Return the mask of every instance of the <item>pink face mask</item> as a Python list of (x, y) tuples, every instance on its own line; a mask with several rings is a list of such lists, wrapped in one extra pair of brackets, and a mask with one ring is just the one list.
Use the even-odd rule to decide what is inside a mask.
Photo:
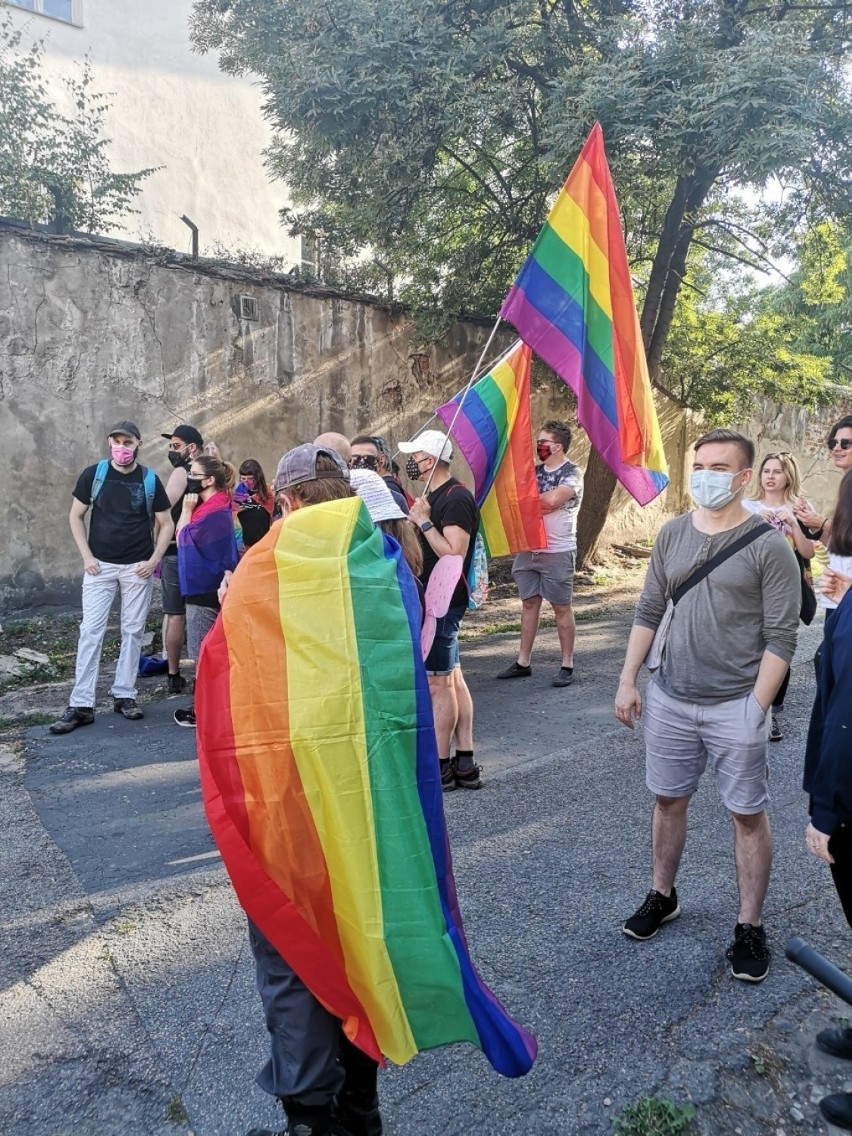
[(135, 459), (135, 449), (125, 446), (113, 445), (110, 447), (112, 460), (118, 465), (124, 466), (132, 464)]

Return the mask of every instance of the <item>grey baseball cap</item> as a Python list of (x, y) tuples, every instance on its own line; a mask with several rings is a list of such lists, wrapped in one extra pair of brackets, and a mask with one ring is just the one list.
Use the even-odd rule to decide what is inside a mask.
[[(288, 451), (279, 461), (275, 476), (274, 487), (276, 493), (308, 481), (324, 478), (338, 478), (349, 481), (349, 470), (342, 458), (333, 450), (307, 442)], [(316, 463), (319, 456), (328, 457), (336, 465), (334, 470), (316, 470)]]

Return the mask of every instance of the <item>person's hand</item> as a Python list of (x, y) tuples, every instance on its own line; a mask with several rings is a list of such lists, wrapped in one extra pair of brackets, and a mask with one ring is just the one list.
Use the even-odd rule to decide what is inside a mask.
[(419, 526), (430, 519), (431, 507), (425, 496), (416, 499), (413, 505), (411, 506), (409, 515), (412, 521)]
[(796, 518), (809, 529), (815, 532), (821, 529), (825, 522), (825, 518), (816, 512), (803, 499), (797, 499), (793, 504), (793, 512)]
[(618, 688), (615, 699), (615, 715), (617, 719), (630, 729), (634, 729), (634, 722), (641, 718), (642, 708), (642, 700), (641, 695), (635, 683), (622, 678)]
[(139, 563), (136, 568), (136, 574), (143, 579), (149, 578), (153, 573), (156, 568), (158, 561), (154, 559), (152, 559)]
[(755, 687), (752, 692), (752, 696), (765, 716), (768, 712), (768, 705), (764, 706), (762, 699), (758, 697)]
[(100, 564), (98, 559), (90, 555), (83, 558), (84, 566), (84, 573), (93, 576), (100, 574)]
[(806, 829), (806, 843), (809, 852), (830, 865), (834, 864), (834, 858), (829, 852), (828, 847), (830, 836), (821, 832), (809, 823)]
[(188, 515), (192, 513), (199, 501), (199, 495), (194, 493), (187, 493), (183, 499), (183, 512)]
[(852, 585), (852, 577), (826, 566), (817, 582), (818, 590), (827, 599), (835, 603), (839, 603)]
[(234, 571), (226, 570), (217, 592), (217, 596), (220, 606), (222, 606), (225, 600)]

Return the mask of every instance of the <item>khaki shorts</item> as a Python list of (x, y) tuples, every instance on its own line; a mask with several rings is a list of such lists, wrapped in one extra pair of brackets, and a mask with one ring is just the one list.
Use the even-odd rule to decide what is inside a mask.
[(553, 605), (572, 605), (576, 551), (551, 552), (538, 551), (521, 553), (516, 556), (512, 568), (512, 575), (518, 587), (519, 596), (523, 600), (540, 596)]
[(730, 701), (708, 705), (672, 698), (652, 680), (646, 689), (641, 720), (644, 728), (646, 751), (646, 781), (648, 789), (658, 796), (678, 798), (694, 794), (708, 762), (715, 773), (722, 802), (733, 813), (745, 815), (761, 813), (768, 803), (768, 738), (771, 717), (763, 711), (752, 693)]

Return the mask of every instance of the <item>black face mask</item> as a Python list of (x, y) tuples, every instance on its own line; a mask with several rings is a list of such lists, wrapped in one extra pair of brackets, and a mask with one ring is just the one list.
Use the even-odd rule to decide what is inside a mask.
[(191, 494), (199, 494), (202, 490), (202, 479), (194, 478), (188, 478), (187, 480), (186, 493)]
[(187, 459), (178, 451), (170, 450), (167, 455), (168, 460), (175, 469), (185, 465)]
[(419, 480), (421, 476), (421, 473), (419, 465), (416, 459), (412, 456), (407, 459), (405, 470), (407, 477), (412, 480)]

